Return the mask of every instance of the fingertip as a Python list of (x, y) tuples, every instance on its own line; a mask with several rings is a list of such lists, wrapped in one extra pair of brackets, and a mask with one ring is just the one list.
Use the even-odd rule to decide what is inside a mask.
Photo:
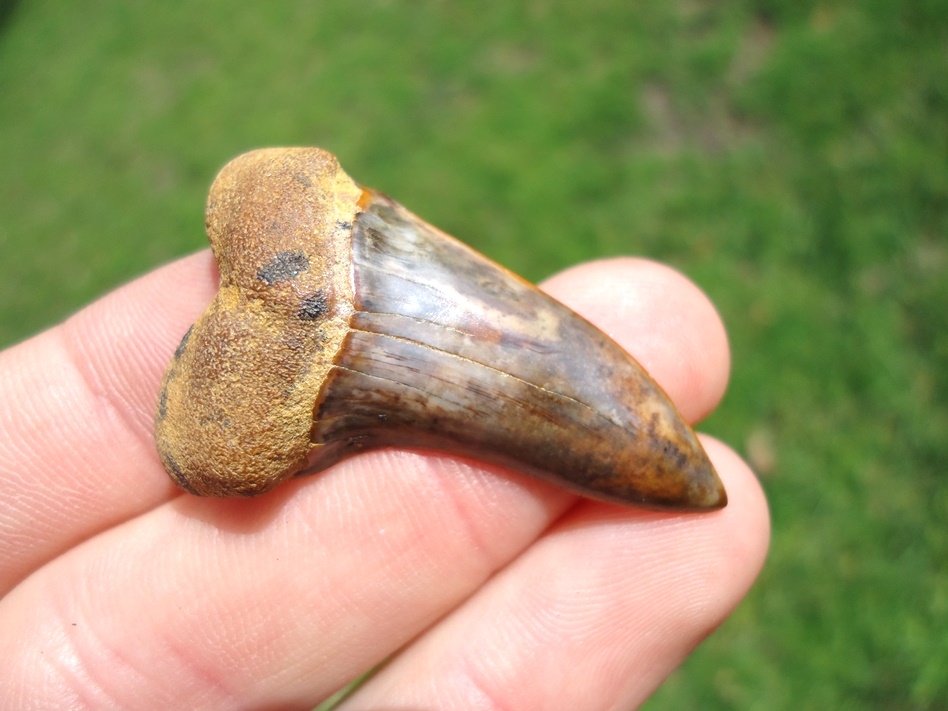
[(587, 318), (635, 357), (672, 398), (685, 417), (692, 422), (705, 417), (718, 403), (726, 390), (730, 369), (730, 351), (726, 332), (722, 319), (706, 294), (684, 275), (668, 266), (653, 261), (634, 258), (617, 258), (586, 263), (561, 272), (543, 283), (542, 288)]
[(720, 559), (727, 562), (727, 570), (721, 572), (733, 582), (742, 582), (744, 592), (749, 589), (764, 564), (769, 547), (770, 537), (770, 515), (765, 493), (759, 480), (744, 460), (730, 447), (714, 437), (702, 434), (700, 438), (703, 446), (711, 459), (728, 493), (728, 505), (714, 516), (718, 516)]

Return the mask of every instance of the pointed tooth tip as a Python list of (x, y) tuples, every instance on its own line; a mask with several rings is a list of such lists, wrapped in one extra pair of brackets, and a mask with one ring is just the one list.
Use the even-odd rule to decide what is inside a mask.
[(618, 496), (589, 494), (589, 492), (579, 492), (583, 495), (593, 498), (602, 498), (608, 501), (626, 506), (631, 505), (668, 513), (708, 513), (725, 508), (728, 503), (728, 497), (723, 485), (711, 469), (710, 471), (711, 481), (704, 479), (694, 480), (688, 488), (682, 495), (671, 498), (649, 498), (639, 499), (634, 496), (622, 495)]
[(727, 494), (722, 481), (711, 463), (707, 460), (696, 474), (693, 480), (694, 484), (685, 505), (696, 511), (710, 511), (719, 510), (727, 506), (728, 502)]
[(707, 493), (706, 495), (696, 502), (698, 510), (710, 511), (724, 509), (728, 503), (728, 496), (722, 484), (719, 481), (717, 487)]

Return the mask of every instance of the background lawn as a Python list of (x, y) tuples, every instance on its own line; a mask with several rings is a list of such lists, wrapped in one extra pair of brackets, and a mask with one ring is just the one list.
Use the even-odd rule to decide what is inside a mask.
[(512, 0), (504, 3), (405, 1), (232, 3), (26, 0), (0, 3), (0, 345), (8, 345), (55, 322), (119, 283), (204, 245), (202, 204), (215, 171), (232, 156), (255, 146), (310, 143), (333, 150), (351, 175), (396, 197), (415, 212), (535, 281), (582, 259), (632, 253), (668, 261), (697, 281), (715, 299), (728, 325), (734, 352), (733, 385), (720, 411), (702, 426), (741, 450), (761, 475), (772, 507), (774, 538), (768, 566), (744, 605), (652, 699), (649, 709), (947, 709), (948, 696), (948, 3), (938, 0), (895, 1)]

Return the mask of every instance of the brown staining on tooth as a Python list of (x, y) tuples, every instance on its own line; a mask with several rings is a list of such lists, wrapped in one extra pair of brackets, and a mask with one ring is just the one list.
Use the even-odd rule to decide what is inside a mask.
[(219, 295), (178, 347), (163, 384), (156, 427), (159, 451), (171, 476), (187, 490), (204, 495), (257, 494), (296, 474), (319, 471), (352, 454), (376, 447), (395, 446), (442, 450), (511, 466), (599, 499), (669, 509), (696, 510), (719, 508), (727, 502), (724, 491), (696, 437), (661, 390), (631, 357), (592, 325), (529, 284), (427, 224), (390, 199), (353, 183), (330, 155), (317, 149), (275, 149), (242, 155), (223, 170), (212, 188), (207, 215), (208, 232), (222, 273)]

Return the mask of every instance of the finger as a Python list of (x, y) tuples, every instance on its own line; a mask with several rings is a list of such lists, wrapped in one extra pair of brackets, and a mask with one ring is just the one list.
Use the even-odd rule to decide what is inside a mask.
[(506, 708), (555, 710), (636, 708), (731, 611), (743, 597), (762, 566), (770, 536), (766, 504), (757, 481), (740, 459), (720, 443), (711, 441), (705, 444), (729, 490), (729, 507), (712, 515), (675, 517), (637, 513), (591, 502), (576, 508), (484, 588), (385, 667), (342, 706), (347, 710), (389, 708), (488, 709)]
[[(12, 544), (0, 551), (0, 595), (40, 564), (85, 537), (158, 504), (174, 493), (155, 457), (152, 436), (154, 403), (161, 374), (178, 340), (214, 294), (217, 273), (207, 251), (146, 276), (101, 300), (62, 325), (0, 355), (0, 427), (11, 436), (0, 443), (0, 534)], [(681, 385), (678, 399), (687, 415), (695, 401), (711, 408), (719, 395), (692, 392), (696, 386), (722, 389), (727, 376), (703, 382), (684, 358), (658, 352), (668, 340), (648, 331), (645, 320), (622, 325), (614, 322), (625, 306), (620, 300), (639, 300), (638, 308), (656, 309), (661, 325), (672, 324), (677, 316), (671, 304), (707, 310), (693, 322), (701, 327), (684, 344), (690, 349), (703, 340), (726, 354), (726, 339), (709, 301), (695, 297), (695, 286), (667, 268), (650, 262), (637, 262), (636, 277), (644, 287), (664, 278), (678, 279), (678, 289), (628, 288), (606, 293), (601, 286), (630, 278), (622, 272), (622, 259), (571, 269), (548, 282), (547, 288), (575, 294), (578, 308), (582, 308), (607, 331), (624, 336), (623, 345), (641, 357), (657, 352), (646, 365), (666, 387)], [(605, 278), (585, 284), (584, 272), (601, 268)], [(685, 367), (680, 378), (672, 380), (671, 362)], [(673, 299), (659, 302), (653, 295), (669, 292)], [(147, 473), (128, 464), (147, 463)]]
[(217, 273), (207, 251), (159, 270), (112, 293), (82, 311), (63, 324), (0, 354), (0, 482), (0, 537), (6, 544), (0, 548), (0, 595), (36, 567), (86, 537), (148, 509), (176, 494), (158, 461), (152, 433), (155, 406), (161, 374), (181, 336), (213, 296)]
[(347, 461), (319, 477), (291, 482), (269, 496), (252, 499), (204, 500), (184, 496), (103, 533), (38, 570), (0, 601), (0, 659), (0, 690), (31, 689), (36, 705), (71, 708), (80, 698), (91, 708), (138, 707), (143, 699), (158, 708), (228, 708), (270, 704), (282, 708), (309, 707), (425, 629), (515, 555), (574, 500), (569, 494), (460, 461), (400, 452), (382, 453)]
[[(319, 476), (295, 482), (262, 499), (235, 501), (178, 499), (99, 536), (35, 573), (0, 604), (0, 658), (17, 660), (0, 670), (0, 688), (49, 689), (51, 705), (77, 694), (119, 701), (145, 698), (160, 706), (193, 708), (231, 704), (281, 703), (287, 706), (311, 704), (406, 643), (472, 593), (497, 570), (514, 558), (575, 500), (571, 495), (538, 482), (448, 457), (389, 451), (351, 459)], [(636, 288), (636, 262), (624, 266), (614, 293)], [(581, 290), (602, 277), (594, 267), (572, 288)], [(705, 360), (690, 367), (707, 369), (707, 378), (727, 364)], [(649, 313), (624, 313), (628, 324), (650, 320)], [(692, 303), (687, 311), (699, 319), (704, 307)], [(710, 394), (699, 386), (690, 394), (699, 399)], [(667, 280), (667, 289), (681, 288), (678, 277)], [(556, 290), (556, 295), (569, 302), (574, 292)]]
[(686, 419), (694, 423), (707, 415), (719, 402), (726, 389), (730, 367), (730, 354), (725, 328), (715, 308), (699, 288), (681, 274), (665, 265), (644, 259), (620, 258), (588, 263), (558, 274), (542, 286), (548, 292), (570, 294), (570, 306), (581, 313), (633, 355), (672, 398)]

